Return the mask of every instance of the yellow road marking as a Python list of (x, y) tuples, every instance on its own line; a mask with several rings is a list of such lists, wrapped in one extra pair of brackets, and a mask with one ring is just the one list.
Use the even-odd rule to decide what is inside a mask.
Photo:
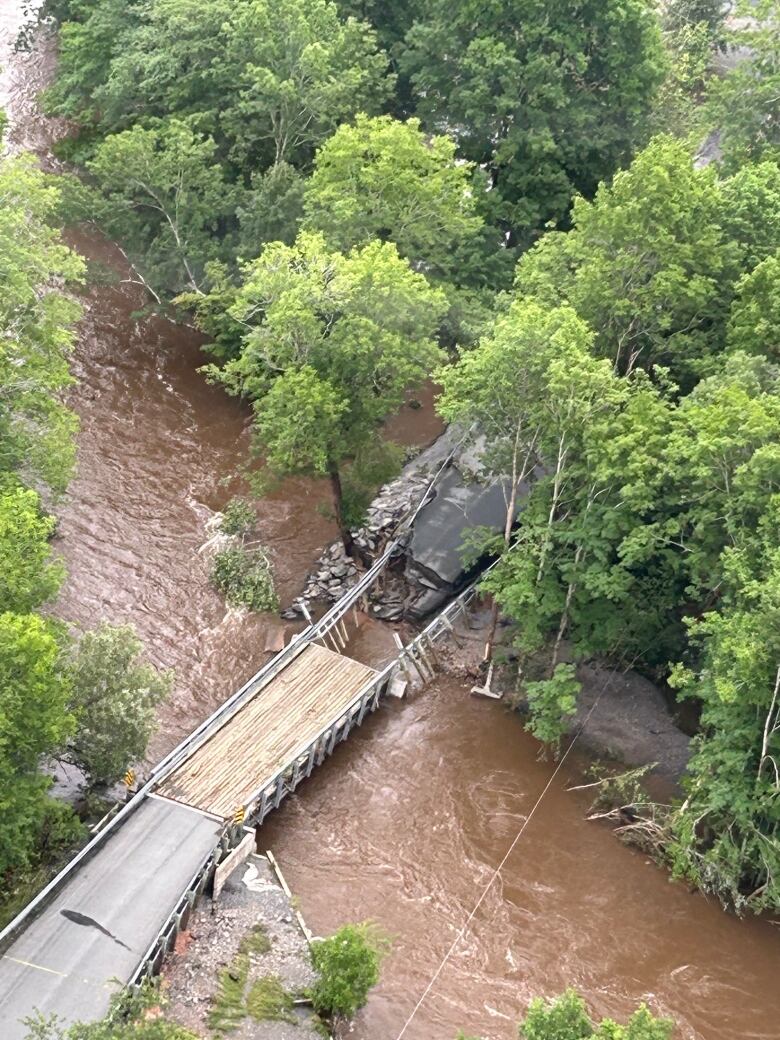
[(57, 975), (63, 977), (67, 977), (67, 973), (59, 971), (29, 962), (7, 955), (3, 955), (3, 958), (26, 967), (32, 968)]

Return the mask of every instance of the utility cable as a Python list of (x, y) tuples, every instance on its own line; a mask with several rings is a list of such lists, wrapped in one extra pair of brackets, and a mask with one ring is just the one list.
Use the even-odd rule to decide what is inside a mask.
[(482, 892), (477, 902), (465, 921), (403, 1026), (396, 1040), (401, 1040), (423, 1004), (461, 940), (464, 936), (483, 902), (521, 838), (564, 764), (570, 752), (579, 738), (614, 677), (610, 677), (603, 686), (597, 697), (559, 761), (528, 815), (525, 819), (506, 853), (494, 871)]

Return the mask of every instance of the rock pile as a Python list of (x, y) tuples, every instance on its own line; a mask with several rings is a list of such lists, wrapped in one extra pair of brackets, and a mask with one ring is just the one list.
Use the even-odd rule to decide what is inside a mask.
[[(383, 487), (368, 509), (365, 524), (354, 532), (354, 540), (360, 556), (367, 562), (378, 558), (392, 539), (401, 523), (416, 509), (428, 485), (430, 479), (427, 472), (414, 471), (403, 475)], [(354, 561), (347, 556), (341, 542), (336, 542), (327, 548), (319, 559), (316, 569), (308, 576), (302, 595), (281, 615), (289, 619), (296, 618), (317, 601), (336, 602), (358, 581), (359, 575)], [(405, 591), (403, 582), (386, 583), (383, 588), (372, 590), (373, 612), (375, 616), (388, 621), (402, 616)]]

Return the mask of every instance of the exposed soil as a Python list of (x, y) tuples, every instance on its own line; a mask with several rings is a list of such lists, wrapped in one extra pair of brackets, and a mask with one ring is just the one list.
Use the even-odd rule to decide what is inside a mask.
[[(582, 683), (577, 712), (569, 729), (570, 736), (578, 733), (579, 750), (632, 767), (654, 765), (653, 773), (664, 780), (676, 783), (684, 773), (689, 755), (689, 737), (678, 728), (661, 691), (651, 682), (634, 671), (617, 671), (598, 664), (583, 664), (578, 667), (578, 677)], [(474, 679), (475, 685), (483, 685), (480, 670), (490, 618), (490, 608), (484, 605), (455, 627), (458, 644), (451, 641), (439, 654), (451, 675)], [(492, 687), (508, 696), (513, 691), (516, 678), (516, 667), (510, 664), (498, 669)], [(500, 626), (497, 633), (498, 651), (511, 645), (512, 626)]]
[[(253, 856), (230, 876), (217, 902), (204, 900), (193, 914), (187, 932), (182, 934), (164, 972), (163, 991), (167, 1000), (165, 1011), (167, 1017), (205, 1037), (211, 1035), (206, 1021), (217, 994), (219, 972), (234, 961), (243, 940), (260, 925), (271, 946), (266, 952), (251, 952), (247, 991), (255, 981), (267, 976), (277, 976), (286, 991), (297, 996), (313, 984), (315, 977), (311, 964), (307, 941), (297, 922), (292, 903), (280, 886), (266, 857)], [(295, 1011), (295, 1022), (256, 1020), (247, 1015), (230, 1035), (235, 1040), (322, 1040), (322, 1033), (316, 1030), (311, 1009), (299, 1006)]]

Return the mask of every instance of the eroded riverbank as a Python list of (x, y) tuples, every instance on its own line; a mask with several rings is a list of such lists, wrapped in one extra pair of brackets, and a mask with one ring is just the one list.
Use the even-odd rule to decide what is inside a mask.
[[(201, 358), (193, 333), (157, 319), (133, 319), (143, 300), (131, 286), (94, 286), (88, 291), (74, 370), (80, 381), (72, 399), (82, 421), (78, 474), (65, 501), (58, 544), (68, 563), (69, 578), (58, 608), (64, 618), (88, 626), (104, 618), (134, 623), (156, 664), (177, 669), (176, 693), (163, 712), (152, 758), (170, 747), (264, 662), (269, 635), (281, 625), (276, 617), (239, 618), (209, 589), (197, 549), (204, 538), (204, 521), (236, 491), (235, 474), (245, 457), (247, 413), (196, 374)], [(278, 853), (312, 928), (323, 935), (345, 921), (373, 917), (396, 939), (382, 982), (355, 1025), (355, 1040), (394, 1040), (485, 884), (550, 777), (553, 763), (537, 761), (538, 747), (500, 705), (472, 699), (460, 681), (445, 678), (407, 703), (388, 705), (267, 823), (260, 840)], [(641, 998), (680, 1021), (680, 1036), (697, 1040), (776, 1040), (780, 1005), (775, 982), (780, 961), (780, 937), (769, 923), (729, 918), (713, 903), (674, 884), (644, 857), (619, 845), (606, 828), (583, 822), (586, 797), (565, 792), (565, 785), (581, 772), (575, 760), (560, 773), (465, 937), (405, 1036), (409, 1040), (451, 1040), (460, 1027), (492, 1040), (515, 1037), (514, 1023), (530, 996), (576, 985), (598, 1012), (627, 1013)], [(260, 504), (263, 538), (273, 547), (282, 598), (293, 595), (334, 528), (317, 510), (325, 489), (303, 481), (289, 483)], [(46, 75), (44, 61), (10, 59), (5, 78), (15, 141), (47, 155), (51, 127), (38, 116), (34, 98)], [(78, 234), (73, 242), (92, 259), (122, 268), (119, 254), (100, 237)], [(18, 19), (17, 4), (1, 0), (0, 15), (8, 34)]]

